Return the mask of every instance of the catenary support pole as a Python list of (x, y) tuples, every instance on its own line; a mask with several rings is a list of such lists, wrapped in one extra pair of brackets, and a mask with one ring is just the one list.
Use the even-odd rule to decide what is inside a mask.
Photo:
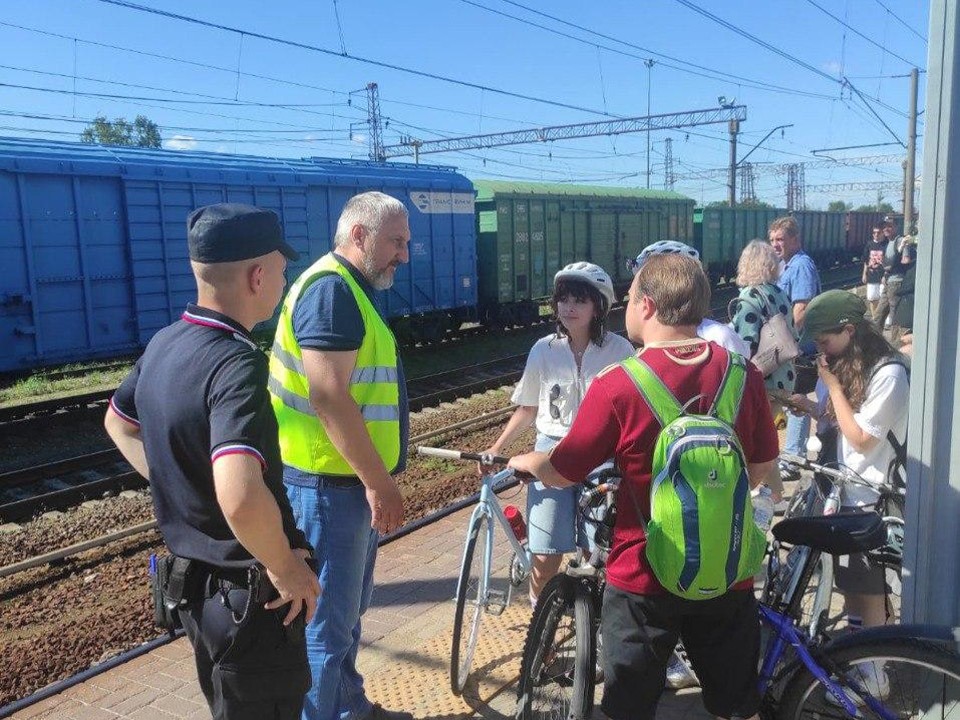
[(921, 193), (914, 321), (914, 354), (911, 370), (908, 451), (908, 477), (904, 557), (903, 616), (905, 622), (924, 622), (960, 626), (960, 429), (960, 282), (960, 255), (957, 251), (957, 229), (960, 225), (960, 182), (955, 174), (960, 160), (960, 49), (957, 42), (960, 19), (957, 0), (931, 0), (923, 164), (924, 181)]
[(737, 160), (737, 135), (739, 131), (739, 120), (731, 120), (729, 123), (730, 145), (730, 154), (728, 174), (728, 203), (730, 207), (734, 207), (736, 203), (736, 182)]
[(907, 155), (906, 160), (904, 197), (904, 213), (903, 234), (912, 234), (913, 226), (916, 155), (917, 115), (918, 80), (918, 68), (913, 68), (910, 75), (911, 83), (909, 106)]

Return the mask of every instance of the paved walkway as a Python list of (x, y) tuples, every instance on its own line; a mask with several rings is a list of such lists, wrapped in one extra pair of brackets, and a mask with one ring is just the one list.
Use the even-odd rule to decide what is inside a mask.
[[(382, 547), (378, 560), (373, 605), (365, 617), (359, 665), (365, 677), (370, 698), (390, 708), (410, 710), (419, 719), (483, 718), (493, 720), (512, 718), (520, 655), (529, 617), (529, 606), (523, 589), (501, 617), (485, 617), (471, 681), (461, 699), (449, 692), (448, 669), (454, 597), (469, 508)], [(170, 720), (174, 718), (204, 719), (211, 717), (197, 683), (190, 644), (183, 638), (104, 673), (13, 715), (13, 719), (74, 720)], [(665, 694), (659, 717), (668, 720), (707, 720), (696, 690)], [(499, 537), (499, 566), (502, 572), (508, 560), (505, 540)]]

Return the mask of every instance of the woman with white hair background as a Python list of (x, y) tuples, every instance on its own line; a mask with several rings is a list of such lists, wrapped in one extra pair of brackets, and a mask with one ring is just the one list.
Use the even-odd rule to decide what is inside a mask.
[[(738, 336), (749, 343), (750, 354), (746, 357), (752, 357), (758, 350), (762, 327), (776, 314), (783, 315), (790, 331), (796, 336), (791, 305), (785, 293), (776, 283), (781, 273), (778, 256), (769, 243), (756, 239), (747, 244), (740, 257), (737, 270), (736, 283), (741, 289), (739, 295), (731, 304), (731, 326)], [(793, 393), (796, 378), (793, 360), (783, 364), (765, 377), (766, 388), (774, 397), (779, 396), (781, 400)]]

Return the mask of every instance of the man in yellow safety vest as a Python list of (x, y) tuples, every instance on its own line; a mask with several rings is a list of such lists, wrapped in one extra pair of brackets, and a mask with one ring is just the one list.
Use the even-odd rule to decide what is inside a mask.
[(377, 191), (354, 195), (344, 207), (336, 228), (334, 251), (320, 258), (293, 283), (282, 307), (270, 361), (269, 392), (278, 423), (286, 489), (300, 527), (315, 549), (323, 591), (316, 614), (305, 631), (313, 683), (304, 703), (303, 720), (407, 720), (410, 713), (387, 710), (368, 701), (356, 664), (360, 633), (360, 618), (369, 604), (379, 534), (392, 531), (402, 524), (404, 507), (393, 476), (405, 469), (408, 420), (406, 389), (395, 339), (376, 306), (376, 291), (390, 288), (399, 265), (408, 262), (409, 227), (407, 210), (399, 200)]

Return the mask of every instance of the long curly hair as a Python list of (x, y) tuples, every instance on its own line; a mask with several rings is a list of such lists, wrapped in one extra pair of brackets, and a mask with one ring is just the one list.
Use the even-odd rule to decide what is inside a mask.
[[(872, 322), (865, 320), (856, 324), (854, 332), (850, 342), (842, 354), (834, 358), (828, 358), (828, 366), (837, 377), (854, 412), (860, 409), (864, 401), (872, 370), (880, 359), (896, 354), (894, 349)], [(828, 413), (835, 414), (832, 400), (828, 400), (826, 409)]]
[(594, 315), (590, 322), (589, 331), (590, 340), (599, 347), (603, 345), (606, 329), (606, 302), (598, 290), (585, 281), (564, 278), (559, 280), (556, 284), (551, 301), (551, 306), (555, 320), (557, 337), (565, 337), (569, 334), (559, 318), (558, 303), (570, 296), (579, 301), (592, 300), (594, 307)]

